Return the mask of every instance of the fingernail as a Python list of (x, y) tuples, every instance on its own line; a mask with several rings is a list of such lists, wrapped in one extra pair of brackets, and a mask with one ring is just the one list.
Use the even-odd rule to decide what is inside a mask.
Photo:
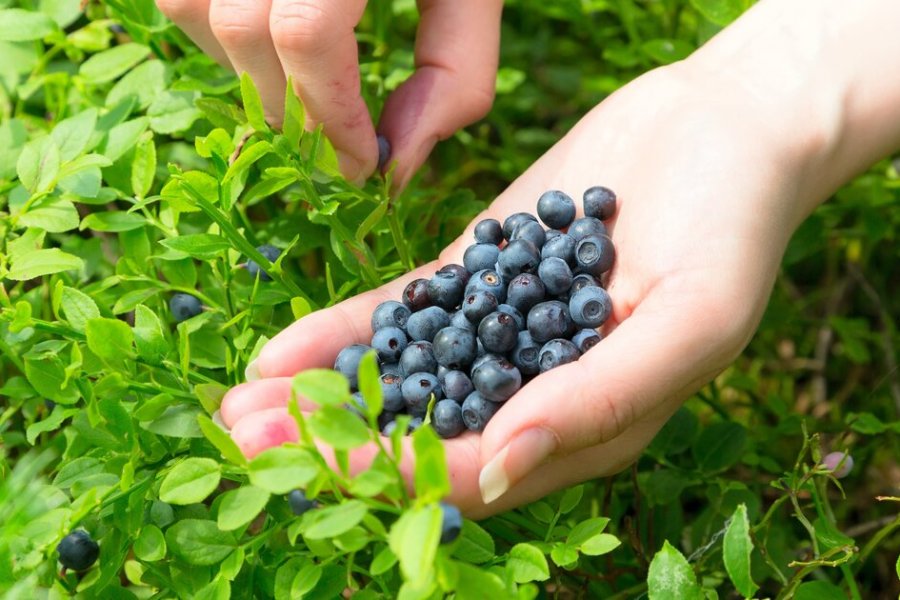
[(499, 452), (482, 470), (479, 477), (479, 485), (484, 503), (489, 504), (503, 495), (512, 486), (545, 461), (556, 449), (558, 445), (556, 436), (547, 429), (536, 427), (520, 433)]
[(378, 171), (382, 171), (390, 158), (392, 148), (388, 139), (382, 135), (377, 135), (378, 153), (378, 160), (377, 167)]
[(342, 173), (348, 181), (357, 182), (361, 177), (360, 173), (361, 167), (360, 161), (351, 155), (342, 151), (337, 151), (336, 153), (338, 158), (339, 168)]
[(262, 378), (258, 366), (257, 359), (254, 359), (246, 366), (245, 371), (245, 380), (249, 382), (258, 380)]

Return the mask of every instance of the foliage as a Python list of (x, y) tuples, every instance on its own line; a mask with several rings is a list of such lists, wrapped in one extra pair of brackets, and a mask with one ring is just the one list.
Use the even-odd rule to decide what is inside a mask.
[[(403, 486), (393, 446), (339, 410), (349, 391), (320, 372), (299, 376), (294, 386), (327, 405), (309, 420), (294, 410), (303, 440), (247, 460), (210, 418), (262, 343), (297, 317), (377, 285), (436, 255), (481, 208), (595, 103), (649, 68), (683, 58), (748, 6), (741, 0), (507, 2), (497, 102), (491, 116), (439, 146), (429, 164), (400, 197), (389, 197), (389, 179), (357, 188), (338, 178), (334, 152), (320, 132), (303, 132), (303, 107), (291, 93), (285, 97), (287, 121), (279, 132), (266, 125), (252, 82), (235, 78), (201, 54), (145, 0), (81, 5), (79, 0), (0, 1), (0, 374), (0, 591), (5, 597), (192, 598), (334, 598), (349, 588), (361, 598), (491, 597), (711, 598), (729, 595), (789, 598), (864, 598), (898, 589), (896, 497), (900, 391), (896, 362), (898, 304), (896, 262), (898, 171), (885, 161), (848, 185), (804, 224), (789, 248), (778, 285), (759, 332), (744, 356), (676, 413), (637, 464), (620, 476), (579, 485), (478, 524), (467, 520), (459, 541), (440, 547), (438, 502), (448, 489), (442, 446), (427, 427), (416, 433), (415, 490)], [(410, 71), (416, 14), (411, 0), (372, 2), (360, 29), (363, 87), (373, 112)], [(59, 573), (54, 547), (74, 528), (86, 528), (101, 544), (99, 565), (83, 574)], [(381, 445), (372, 469), (354, 478), (329, 469), (312, 438), (329, 441), (341, 465), (348, 451), (373, 440)], [(852, 451), (857, 469), (840, 483), (817, 465), (824, 449)], [(166, 304), (175, 291), (195, 294), (206, 310), (176, 327)], [(284, 494), (300, 486), (321, 505), (300, 517), (292, 515)], [(253, 281), (241, 266), (249, 258), (264, 266), (274, 282)], [(263, 241), (287, 250), (274, 266), (253, 249)], [(381, 404), (368, 394), (369, 411)]]

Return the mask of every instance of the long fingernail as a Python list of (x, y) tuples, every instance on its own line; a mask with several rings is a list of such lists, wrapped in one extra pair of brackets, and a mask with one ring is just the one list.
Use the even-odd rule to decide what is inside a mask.
[(245, 380), (249, 382), (258, 380), (262, 378), (259, 369), (257, 359), (254, 359), (246, 366), (245, 371)]
[(483, 501), (488, 504), (496, 500), (509, 490), (511, 486), (519, 481), (548, 458), (558, 447), (557, 438), (552, 432), (544, 428), (536, 427), (520, 433), (499, 452), (482, 470), (479, 477), (479, 484)]

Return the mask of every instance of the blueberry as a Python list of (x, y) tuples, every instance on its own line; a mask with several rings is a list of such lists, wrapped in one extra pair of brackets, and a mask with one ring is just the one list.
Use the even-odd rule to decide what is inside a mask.
[(602, 337), (595, 329), (586, 328), (580, 330), (572, 337), (571, 341), (578, 349), (582, 354), (585, 353), (601, 341)]
[(381, 329), (387, 327), (397, 327), (405, 331), (407, 322), (411, 314), (411, 310), (399, 301), (386, 301), (379, 304), (374, 311), (371, 320), (372, 331), (376, 332)]
[(460, 512), (458, 508), (442, 501), (439, 505), (442, 511), (442, 519), (440, 544), (449, 544), (458, 538), (462, 530), (463, 520)]
[(500, 251), (499, 247), (493, 244), (480, 244), (470, 245), (464, 252), (463, 262), (466, 269), (473, 273), (487, 269), (493, 269), (497, 261)]
[(315, 500), (311, 500), (307, 498), (304, 491), (300, 489), (295, 489), (288, 494), (288, 501), (294, 515), (300, 516), (312, 509), (316, 508), (318, 504)]
[(506, 299), (506, 287), (505, 283), (498, 272), (490, 269), (486, 269), (473, 274), (466, 287), (465, 294), (466, 297), (472, 293), (480, 291), (488, 292), (494, 295), (498, 303), (503, 303)]
[(540, 371), (539, 356), (541, 345), (535, 342), (528, 331), (520, 331), (517, 337), (517, 342), (511, 353), (511, 361), (524, 376), (528, 376), (537, 375)]
[(397, 425), (396, 419), (395, 421), (390, 421), (383, 425), (381, 429), (381, 433), (383, 436), (390, 437), (396, 429)]
[(605, 225), (598, 219), (591, 217), (585, 217), (575, 220), (566, 232), (577, 242), (586, 237), (592, 235), (607, 235), (608, 233)]
[(548, 240), (541, 249), (541, 257), (545, 260), (548, 258), (554, 257), (562, 259), (571, 266), (576, 266), (575, 255), (575, 250), (576, 242), (569, 234), (561, 234)]
[(436, 272), (440, 274), (452, 273), (462, 281), (464, 286), (467, 284), (472, 274), (462, 265), (451, 263), (444, 266)]
[(467, 320), (477, 326), (485, 316), (495, 311), (499, 304), (493, 293), (482, 291), (476, 291), (466, 296), (462, 305), (462, 311)]
[(406, 287), (402, 295), (403, 304), (409, 308), (412, 312), (416, 312), (431, 306), (431, 300), (428, 291), (428, 280), (420, 278), (412, 281)]
[(352, 394), (350, 402), (343, 404), (344, 408), (355, 414), (364, 421), (368, 422), (368, 406), (360, 391)]
[(169, 302), (169, 308), (177, 324), (198, 315), (202, 312), (202, 306), (200, 300), (190, 294), (182, 293), (176, 293), (171, 298)]
[(578, 267), (584, 271), (593, 275), (598, 276), (612, 268), (615, 258), (615, 249), (611, 239), (608, 236), (602, 235), (595, 236), (591, 235), (584, 238), (577, 243), (575, 254)]
[(544, 228), (538, 223), (534, 221), (530, 221), (526, 220), (517, 225), (513, 231), (510, 242), (519, 239), (524, 239), (530, 241), (539, 249), (542, 247), (546, 240), (546, 234)]
[(826, 467), (836, 479), (841, 479), (850, 474), (854, 466), (854, 460), (850, 454), (842, 452), (831, 452), (822, 458), (822, 465)]
[(570, 297), (585, 287), (589, 287), (593, 286), (598, 287), (602, 287), (600, 280), (588, 273), (580, 273), (574, 277), (569, 292)]
[(601, 326), (609, 317), (612, 311), (612, 303), (608, 294), (602, 287), (586, 287), (572, 296), (569, 303), (570, 315), (579, 328), (588, 328), (593, 329)]
[(383, 410), (377, 417), (377, 422), (378, 430), (381, 431), (386, 427), (388, 423), (395, 421), (399, 411), (393, 411)]
[(566, 294), (570, 288), (573, 280), (573, 275), (569, 266), (563, 259), (555, 257), (550, 257), (541, 261), (538, 271), (538, 274), (545, 286), (547, 293), (557, 296)]
[(430, 373), (424, 372), (414, 373), (404, 379), (402, 386), (403, 399), (410, 414), (417, 416), (424, 416), (429, 402), (433, 394), (438, 401), (442, 398), (442, 392), (440, 384), (436, 376)]
[(515, 320), (517, 328), (520, 331), (525, 329), (526, 323), (524, 316), (518, 309), (508, 304), (500, 304), (497, 308), (498, 312), (504, 313), (510, 316)]
[(520, 212), (509, 216), (504, 221), (502, 228), (503, 235), (506, 240), (511, 240), (513, 232), (518, 225), (525, 221), (537, 221), (536, 217), (530, 213)]
[(442, 377), (438, 376), (442, 386), (443, 393), (445, 397), (460, 403), (475, 389), (469, 377), (465, 372), (457, 370), (450, 370)]
[(583, 202), (584, 212), (586, 216), (593, 217), (604, 221), (609, 219), (614, 215), (616, 208), (616, 194), (611, 190), (602, 186), (594, 186), (586, 190), (583, 195)]
[(545, 236), (546, 238), (545, 243), (559, 236), (560, 235), (564, 235), (562, 231), (555, 229), (547, 229), (545, 232)]
[(540, 252), (537, 246), (529, 240), (523, 239), (517, 239), (512, 241), (501, 251), (497, 260), (497, 270), (505, 279), (510, 280), (521, 273), (526, 272), (535, 272), (540, 262)]
[(419, 416), (416, 416), (409, 421), (408, 428), (408, 433), (412, 433), (419, 429), (419, 428), (423, 426), (424, 422), (423, 418)]
[(478, 326), (478, 336), (487, 352), (502, 354), (512, 350), (515, 345), (519, 330), (515, 320), (511, 315), (497, 311), (486, 316)]
[(445, 366), (444, 365), (438, 364), (436, 375), (439, 381), (443, 385), (444, 378), (447, 373), (452, 370)]
[(474, 323), (467, 318), (463, 310), (461, 309), (451, 314), (450, 319), (450, 326), (465, 329), (473, 332), (477, 332), (477, 323)]
[(380, 381), (383, 400), (383, 407), (384, 411), (395, 412), (401, 411), (404, 407), (404, 403), (402, 393), (402, 387), (403, 377), (399, 375), (389, 373), (381, 374)]
[(430, 306), (411, 315), (407, 323), (407, 332), (410, 338), (414, 341), (432, 341), (434, 337), (440, 329), (449, 326), (450, 316), (444, 309), (436, 306)]
[(485, 351), (482, 355), (479, 355), (473, 363), (471, 368), (470, 373), (474, 373), (477, 368), (486, 362), (493, 360), (502, 360), (506, 358), (501, 355), (497, 354), (489, 353)]
[(389, 375), (402, 376), (402, 373), (399, 362), (395, 362), (393, 363), (388, 363), (380, 365), (380, 371), (382, 375)]
[[(247, 259), (246, 268), (252, 278), (259, 276), (260, 281), (271, 281), (271, 276), (265, 271), (261, 267), (258, 263), (251, 259)], [(269, 244), (264, 244), (255, 249), (273, 264), (281, 254), (281, 250), (274, 246)]]
[(450, 369), (462, 369), (468, 366), (475, 360), (477, 351), (476, 335), (465, 329), (450, 327), (445, 327), (438, 332), (433, 341), (433, 350), (435, 358), (439, 365), (445, 366)]
[(379, 133), (376, 137), (378, 152), (378, 157), (377, 170), (382, 171), (388, 163), (391, 155), (392, 148), (388, 139)]
[(503, 229), (499, 221), (495, 219), (485, 219), (478, 222), (474, 229), (474, 236), (477, 243), (482, 244), (490, 244), (499, 245), (504, 241)]
[(397, 362), (408, 343), (407, 336), (403, 329), (396, 327), (386, 327), (378, 330), (374, 333), (371, 341), (371, 345), (377, 352), (380, 360), (387, 363), (393, 362)]
[(445, 439), (457, 437), (466, 429), (462, 416), (462, 412), (460, 404), (451, 399), (444, 399), (436, 403), (433, 410), (431, 423), (435, 431), (440, 437)]
[(448, 310), (452, 310), (460, 304), (466, 283), (457, 273), (452, 270), (441, 270), (436, 273), (429, 282), (427, 288), (432, 305)]
[(470, 394), (465, 400), (462, 405), (462, 413), (464, 422), (467, 428), (471, 431), (482, 432), (493, 415), (500, 409), (501, 404), (489, 401), (476, 391)]
[(540, 369), (542, 373), (548, 371), (561, 365), (576, 361), (580, 357), (580, 353), (577, 347), (571, 341), (563, 339), (555, 339), (546, 343), (541, 349), (539, 356)]
[(527, 328), (534, 341), (542, 344), (552, 339), (561, 338), (569, 338), (575, 332), (575, 324), (572, 319), (567, 305), (558, 301), (547, 301), (535, 305), (529, 312), (527, 318)]
[(356, 389), (358, 386), (358, 372), (359, 364), (366, 352), (372, 350), (372, 347), (361, 344), (354, 344), (341, 350), (336, 359), (334, 365), (334, 370), (339, 372), (345, 376), (349, 380), (351, 388)]
[(414, 373), (421, 372), (436, 373), (438, 365), (434, 355), (432, 342), (416, 341), (409, 344), (402, 354), (399, 362), (401, 374), (406, 377)]
[(523, 314), (527, 314), (532, 307), (545, 299), (546, 291), (546, 287), (537, 274), (527, 273), (523, 273), (512, 278), (507, 288), (507, 292), (506, 303), (512, 306), (518, 310)]
[(495, 402), (504, 402), (520, 389), (522, 382), (521, 374), (515, 366), (505, 359), (485, 361), (473, 370), (472, 379), (475, 388), (485, 399)]
[(558, 190), (551, 190), (542, 194), (537, 203), (537, 210), (538, 216), (549, 228), (560, 229), (564, 229), (570, 225), (575, 218), (576, 210), (575, 203), (572, 198), (563, 192)]
[(64, 537), (57, 546), (56, 549), (59, 556), (59, 562), (66, 568), (75, 571), (83, 571), (87, 569), (95, 563), (99, 555), (99, 546), (85, 530), (76, 530)]

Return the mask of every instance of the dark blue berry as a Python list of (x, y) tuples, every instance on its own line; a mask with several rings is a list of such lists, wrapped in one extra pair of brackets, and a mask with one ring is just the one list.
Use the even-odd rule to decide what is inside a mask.
[(572, 342), (583, 355), (585, 353), (601, 341), (602, 337), (598, 332), (593, 329), (587, 328), (578, 331), (572, 338)]
[(190, 294), (182, 293), (176, 293), (171, 298), (169, 302), (169, 308), (177, 324), (198, 315), (202, 312), (202, 306), (200, 300)]
[(515, 227), (510, 241), (514, 241), (518, 239), (522, 239), (530, 241), (539, 249), (542, 247), (546, 240), (546, 234), (544, 228), (538, 223), (534, 221), (528, 221), (526, 220)]
[(392, 148), (390, 142), (385, 136), (378, 134), (376, 138), (378, 149), (378, 157), (377, 170), (382, 172), (390, 159)]
[(494, 295), (498, 303), (503, 303), (506, 299), (506, 285), (499, 273), (491, 269), (487, 269), (474, 273), (467, 284), (465, 292), (466, 297), (475, 292), (481, 291), (488, 292)]
[(598, 219), (591, 217), (585, 217), (575, 220), (566, 232), (577, 242), (586, 237), (593, 235), (607, 235), (607, 230), (605, 225)]
[(530, 213), (520, 212), (509, 216), (504, 221), (502, 228), (503, 235), (506, 240), (511, 240), (515, 228), (524, 221), (537, 221), (536, 217)]
[(578, 327), (594, 329), (604, 324), (612, 312), (612, 303), (609, 295), (603, 288), (590, 286), (581, 290), (571, 297), (569, 307), (572, 318)]
[(538, 216), (549, 228), (558, 229), (564, 229), (570, 225), (575, 218), (576, 210), (575, 203), (572, 198), (563, 192), (558, 190), (550, 190), (541, 195), (537, 204), (537, 210)]
[(460, 277), (456, 271), (451, 269), (443, 269), (435, 273), (435, 274), (429, 282), (427, 287), (429, 296), (433, 305), (440, 307), (448, 311), (452, 310), (460, 304), (467, 281)]
[(437, 332), (449, 325), (450, 318), (448, 313), (443, 309), (437, 306), (430, 306), (411, 315), (407, 323), (407, 332), (410, 338), (414, 341), (432, 341)]
[(318, 504), (315, 500), (311, 500), (307, 498), (304, 491), (300, 489), (295, 489), (288, 494), (288, 501), (294, 515), (300, 516), (312, 509), (316, 508)]
[(480, 244), (470, 245), (464, 252), (463, 262), (466, 269), (473, 273), (487, 269), (493, 269), (497, 261), (500, 251), (499, 247), (493, 244)]
[(495, 219), (484, 219), (476, 224), (474, 231), (474, 236), (477, 243), (482, 244), (491, 244), (498, 245), (502, 243), (504, 239), (503, 230), (499, 221)]
[(539, 356), (541, 345), (535, 342), (528, 331), (520, 331), (517, 337), (517, 342), (510, 355), (511, 361), (524, 376), (530, 376), (537, 375), (540, 371)]
[(438, 401), (442, 398), (442, 390), (439, 382), (436, 376), (430, 373), (424, 372), (414, 373), (404, 379), (402, 386), (403, 399), (410, 414), (417, 416), (424, 416), (429, 402), (433, 394)]
[(615, 258), (615, 248), (610, 237), (603, 235), (596, 236), (588, 236), (579, 241), (576, 246), (576, 260), (579, 268), (588, 273), (598, 276), (612, 268)]
[(515, 345), (519, 330), (515, 320), (511, 315), (497, 311), (483, 318), (478, 327), (478, 336), (487, 351), (500, 354), (510, 351)]
[(441, 383), (443, 392), (445, 397), (456, 401), (460, 403), (475, 389), (469, 377), (465, 372), (457, 370), (450, 370), (443, 375), (443, 377), (439, 376), (439, 380)]
[(521, 374), (515, 366), (505, 359), (501, 359), (485, 361), (473, 370), (472, 381), (475, 388), (485, 399), (495, 402), (504, 402), (521, 388), (522, 380)]
[[(255, 260), (248, 259), (245, 267), (252, 278), (259, 276), (260, 281), (271, 281), (271, 277)], [(269, 244), (264, 244), (255, 249), (266, 258), (269, 262), (274, 263), (281, 254), (281, 250), (274, 246)]]
[(432, 343), (424, 341), (417, 341), (409, 344), (402, 354), (399, 362), (401, 374), (406, 377), (414, 373), (421, 372), (436, 373), (438, 365), (434, 356)]
[(575, 324), (572, 319), (567, 305), (558, 301), (547, 301), (535, 305), (529, 312), (527, 318), (527, 328), (533, 339), (537, 342), (542, 344), (552, 339), (561, 338), (569, 338), (575, 332)]
[(546, 343), (541, 349), (539, 356), (540, 369), (542, 373), (548, 371), (561, 365), (576, 361), (580, 357), (580, 353), (577, 347), (571, 341), (563, 339), (555, 339)]
[(476, 391), (471, 393), (465, 400), (462, 405), (462, 413), (464, 422), (467, 428), (471, 431), (482, 432), (493, 415), (500, 409), (501, 404), (489, 401)]
[(390, 437), (396, 429), (397, 425), (396, 419), (395, 421), (390, 421), (384, 424), (381, 429), (382, 436)]
[(478, 367), (486, 362), (493, 360), (503, 360), (505, 357), (502, 355), (490, 353), (486, 351), (484, 353), (478, 356), (471, 366), (470, 373), (474, 373)]
[(360, 362), (365, 354), (373, 348), (362, 344), (353, 344), (340, 351), (335, 361), (334, 370), (339, 372), (345, 376), (349, 380), (351, 388), (356, 389), (358, 386), (358, 370)]
[(585, 287), (602, 287), (600, 280), (588, 273), (580, 273), (574, 277), (569, 292), (570, 297)]
[(540, 252), (537, 246), (533, 243), (525, 239), (517, 239), (512, 241), (501, 251), (497, 260), (497, 270), (506, 280), (510, 280), (521, 273), (526, 272), (532, 273), (536, 271), (540, 261)]
[(454, 400), (450, 399), (444, 399), (436, 403), (433, 410), (431, 424), (437, 434), (442, 438), (446, 439), (456, 437), (462, 433), (466, 428), (462, 416), (461, 405)]
[(477, 332), (477, 323), (474, 323), (467, 318), (463, 310), (461, 309), (451, 314), (450, 321), (450, 326), (465, 329), (473, 332)]
[(383, 409), (381, 413), (377, 417), (377, 423), (379, 431), (383, 430), (387, 424), (394, 421), (399, 413), (399, 411), (389, 411)]
[(387, 327), (397, 327), (405, 331), (407, 322), (411, 314), (411, 310), (406, 306), (400, 302), (391, 300), (380, 303), (374, 310), (371, 320), (372, 331), (376, 332), (381, 329)]
[(401, 368), (398, 361), (393, 363), (388, 363), (380, 365), (380, 372), (384, 375), (391, 375), (402, 376)]
[(57, 546), (56, 550), (59, 556), (59, 562), (66, 568), (75, 571), (83, 571), (87, 569), (95, 563), (99, 555), (99, 546), (85, 530), (76, 530), (63, 538)]
[(465, 287), (472, 274), (462, 265), (450, 263), (438, 270), (437, 273), (452, 273), (462, 280)]
[(555, 257), (550, 257), (543, 260), (539, 265), (538, 274), (546, 289), (547, 293), (557, 296), (566, 294), (570, 288), (573, 280), (573, 275), (570, 267), (563, 259)]
[(409, 421), (408, 428), (408, 433), (412, 433), (422, 427), (424, 423), (423, 416), (416, 416)]
[(563, 234), (563, 232), (559, 230), (555, 229), (549, 229), (545, 231), (545, 236), (546, 238), (545, 243)]
[(405, 407), (402, 394), (402, 387), (403, 377), (395, 374), (386, 373), (381, 375), (380, 379), (383, 401), (383, 407), (384, 411), (395, 412), (399, 412)]
[(584, 193), (583, 200), (584, 212), (586, 216), (593, 217), (604, 221), (610, 219), (614, 214), (616, 210), (616, 194), (611, 190), (602, 186), (595, 186), (587, 189)]
[(495, 311), (499, 304), (496, 298), (492, 293), (483, 291), (477, 291), (466, 296), (462, 305), (462, 311), (467, 320), (477, 327), (477, 324), (487, 315)]
[(526, 325), (525, 317), (523, 315), (518, 309), (508, 304), (501, 304), (497, 306), (497, 311), (511, 316), (515, 320), (517, 328), (520, 331), (525, 329)]
[(371, 341), (371, 345), (377, 352), (380, 360), (386, 363), (397, 362), (408, 344), (407, 336), (403, 329), (396, 327), (385, 327), (378, 330), (374, 333)]
[(548, 240), (541, 249), (541, 257), (545, 260), (548, 258), (554, 257), (562, 259), (571, 266), (575, 266), (575, 250), (576, 242), (569, 234), (561, 234)]
[(458, 538), (462, 530), (463, 520), (460, 512), (458, 508), (442, 501), (439, 505), (442, 511), (442, 520), (440, 544), (449, 544)]
[(428, 291), (428, 280), (420, 278), (409, 283), (404, 290), (402, 297), (403, 303), (413, 312), (420, 311), (425, 308), (431, 306), (431, 300)]
[(509, 283), (507, 290), (506, 304), (513, 306), (523, 314), (527, 314), (532, 307), (545, 299), (546, 291), (545, 285), (537, 274), (529, 273), (523, 273), (514, 277)]
[(438, 364), (454, 370), (458, 370), (467, 367), (475, 360), (477, 351), (476, 335), (469, 330), (452, 327), (445, 327), (438, 332), (433, 341), (433, 352)]

